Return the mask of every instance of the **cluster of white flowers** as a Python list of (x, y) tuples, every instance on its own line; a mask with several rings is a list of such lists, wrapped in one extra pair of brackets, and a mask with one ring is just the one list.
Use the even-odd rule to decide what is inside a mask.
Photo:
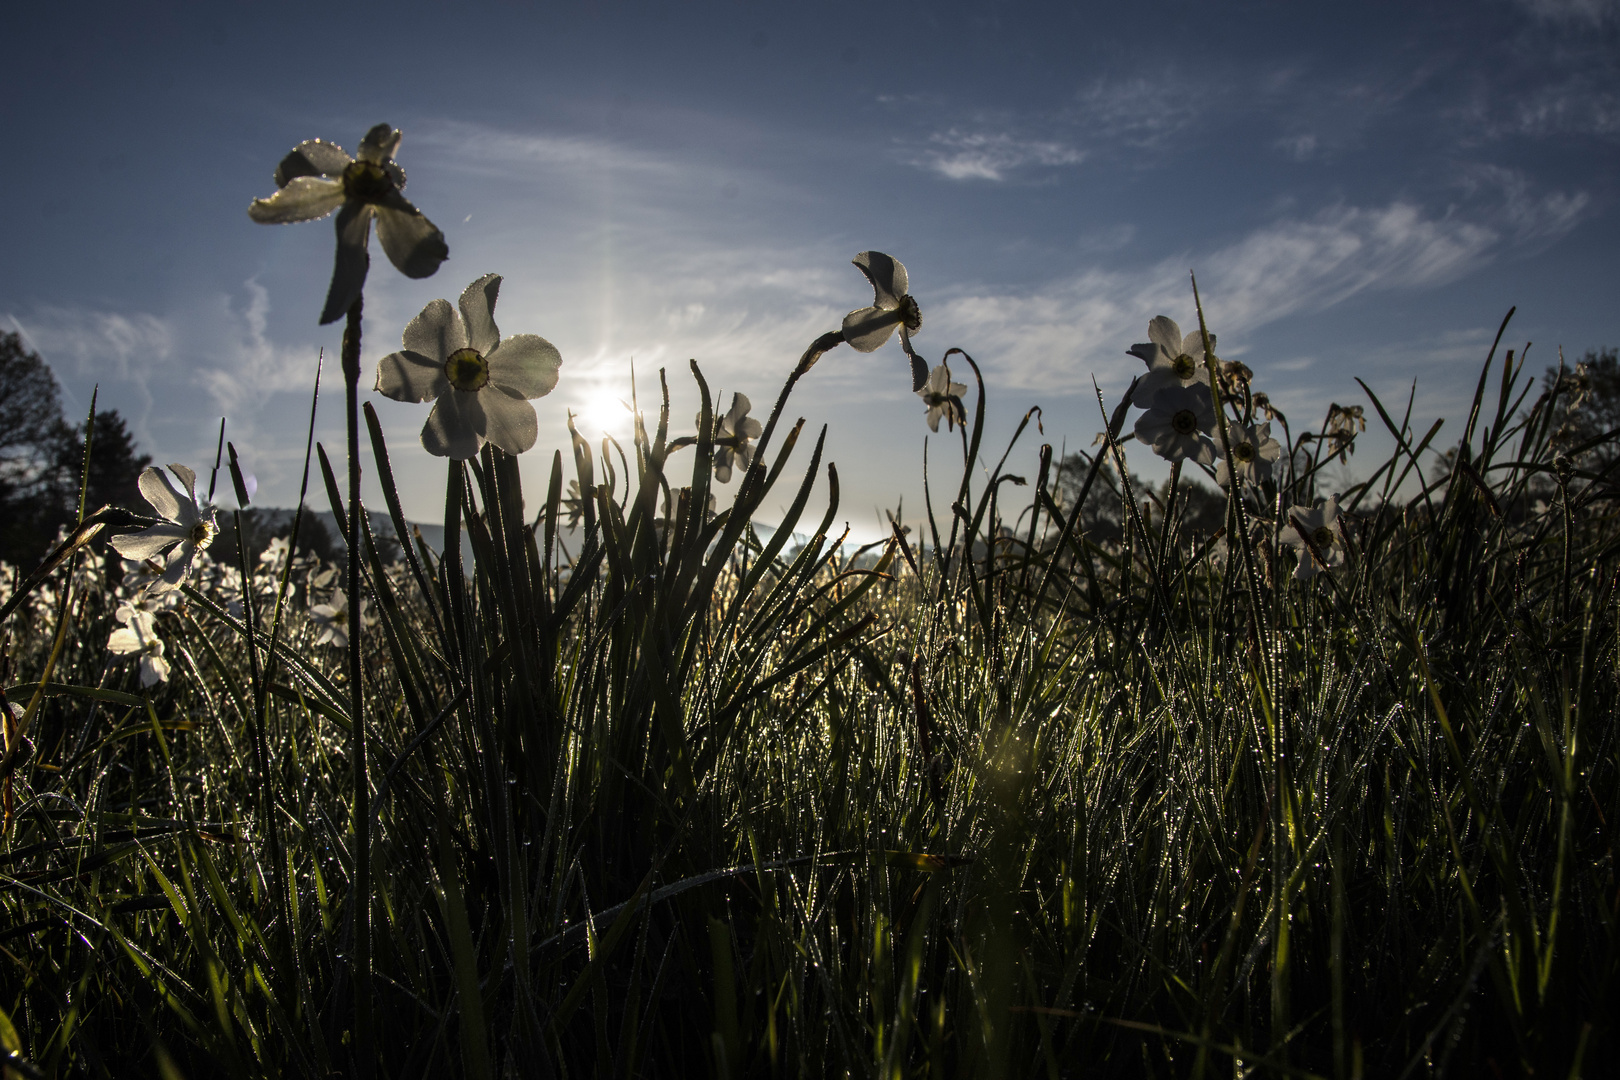
[[(1273, 467), (1282, 455), (1282, 445), (1272, 436), (1270, 422), (1254, 420), (1254, 411), (1274, 412), (1266, 395), (1247, 392), (1252, 373), (1240, 363), (1222, 363), (1213, 355), (1206, 355), (1202, 331), (1183, 335), (1176, 321), (1161, 315), (1149, 321), (1148, 342), (1132, 345), (1128, 352), (1148, 365), (1137, 383), (1133, 403), (1145, 410), (1135, 423), (1134, 437), (1171, 462), (1191, 461), (1211, 470), (1217, 484), (1235, 494), (1259, 490), (1273, 480)], [(1303, 580), (1344, 563), (1344, 537), (1338, 519), (1337, 495), (1314, 508), (1290, 507), (1280, 537), (1299, 552), (1295, 578)], [(1231, 404), (1236, 414), (1227, 416), (1225, 450), (1217, 436), (1220, 419), (1218, 408)], [(1223, 387), (1220, 407), (1212, 392), (1212, 382)], [(1352, 436), (1337, 435), (1336, 448), (1341, 448)], [(1207, 336), (1212, 351), (1216, 340), (1213, 334)]]
[(126, 560), (124, 581), (120, 591), (126, 597), (114, 614), (120, 628), (113, 631), (108, 641), (109, 650), (120, 656), (139, 656), (141, 685), (146, 688), (168, 678), (170, 667), (164, 656), (165, 644), (157, 632), (158, 614), (176, 601), (177, 591), (198, 565), (218, 532), (214, 507), (199, 504), (194, 471), (184, 465), (170, 464), (167, 468), (179, 485), (159, 468), (149, 467), (139, 476), (138, 488), (160, 520), (142, 531), (112, 537), (111, 546)]

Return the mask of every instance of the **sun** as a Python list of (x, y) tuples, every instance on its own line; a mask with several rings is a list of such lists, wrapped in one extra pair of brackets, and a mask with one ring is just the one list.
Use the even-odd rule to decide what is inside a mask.
[(576, 425), (584, 436), (591, 437), (610, 436), (621, 442), (629, 436), (633, 429), (633, 417), (627, 402), (610, 388), (603, 386), (586, 393), (576, 409)]

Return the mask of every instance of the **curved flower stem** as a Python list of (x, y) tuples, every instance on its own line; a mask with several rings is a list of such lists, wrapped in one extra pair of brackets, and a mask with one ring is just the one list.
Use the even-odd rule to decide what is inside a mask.
[(806, 350), (784, 384), (754, 451), (753, 460), (761, 469), (765, 453), (786, 401), (797, 382), (827, 352), (844, 342), (843, 332), (839, 330), (826, 333), (816, 339)]
[(358, 426), (362, 298), (357, 296), (349, 308), (342, 343), (341, 362), (346, 388), (347, 440), (349, 491), (346, 584), (351, 623), (348, 636), (348, 663), (351, 765), (352, 769), (352, 825), (355, 837), (353, 902), (351, 912), (353, 940), (350, 966), (353, 985), (353, 1058), (356, 1076), (370, 1078), (374, 1064), (372, 1022), (371, 859), (367, 748), (363, 711), (360, 599), (361, 582), (360, 549), (362, 503)]

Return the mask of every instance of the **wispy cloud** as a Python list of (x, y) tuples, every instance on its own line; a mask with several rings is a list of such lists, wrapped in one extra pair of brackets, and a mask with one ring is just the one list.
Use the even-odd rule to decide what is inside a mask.
[(1205, 85), (1194, 85), (1181, 78), (1100, 79), (1079, 93), (1074, 107), (1066, 111), (1066, 119), (1084, 131), (1087, 143), (1104, 143), (1135, 150), (1157, 149), (1194, 123), (1201, 113), (1221, 95), (1216, 87)]
[[(129, 394), (115, 406), (103, 395), (99, 408), (118, 407), (131, 422), (137, 436), (142, 438), (155, 398), (149, 386), (151, 380), (174, 361), (176, 334), (171, 321), (148, 313), (123, 313), (43, 305), (23, 314), (12, 313), (7, 320), (18, 327), (28, 345), (37, 351), (61, 378), (73, 377), (74, 381), (118, 382), (121, 392)], [(70, 402), (76, 409), (89, 403)]]
[(953, 180), (977, 180), (1002, 181), (1028, 166), (1052, 167), (1077, 165), (1085, 159), (1085, 154), (1077, 148), (1057, 140), (1021, 138), (1005, 132), (968, 131), (952, 128), (930, 136), (926, 147), (914, 157), (913, 162)]
[(1519, 6), (1541, 20), (1599, 26), (1610, 21), (1620, 19), (1620, 0), (1518, 0)]
[(1087, 269), (1028, 292), (969, 291), (933, 308), (930, 326), (946, 344), (972, 343), (977, 355), (1003, 384), (1052, 391), (1074, 391), (1088, 382), (1094, 370), (1106, 382), (1121, 383), (1131, 370), (1117, 360), (1130, 342), (1140, 338), (1150, 317), (1163, 312), (1190, 321), (1192, 308), (1187, 272), (1196, 267), (1208, 317), (1236, 345), (1242, 334), (1298, 312), (1323, 310), (1369, 290), (1435, 288), (1477, 269), (1506, 249), (1572, 229), (1587, 201), (1582, 193), (1537, 196), (1519, 187), (1488, 212), (1470, 219), (1455, 213), (1431, 214), (1412, 202), (1397, 201), (1381, 207), (1332, 206), (1309, 218), (1280, 219), (1224, 246), (1205, 251), (1190, 251), (1138, 270)]
[(653, 174), (671, 174), (682, 168), (672, 159), (606, 138), (549, 132), (526, 132), (497, 128), (477, 123), (444, 120), (429, 122), (412, 134), (411, 144), (434, 150), (457, 163), (458, 168), (476, 174), (509, 172), (515, 166), (597, 171), (606, 169)]

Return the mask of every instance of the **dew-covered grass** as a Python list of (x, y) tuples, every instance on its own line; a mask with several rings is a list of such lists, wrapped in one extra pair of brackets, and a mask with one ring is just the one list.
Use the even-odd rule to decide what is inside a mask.
[[(1352, 431), (1289, 432), (1272, 480), (1225, 508), (1219, 537), (1186, 525), (1191, 463), (1167, 489), (1142, 490), (1109, 461), (1116, 444), (1063, 464), (1022, 430), (1007, 454), (983, 446), (985, 385), (968, 376), (966, 428), (932, 444), (929, 525), (857, 554), (837, 534), (837, 474), (811, 424), (792, 424), (788, 380), (754, 463), (721, 489), (712, 474), (722, 402), (705, 402), (694, 431), (652, 403), (628, 446), (556, 452), (545, 490), (522, 493), (515, 459), (493, 448), (447, 468), (445, 558), (414, 542), (392, 563), (364, 537), (359, 665), (311, 612), (342, 580), (302, 557), (205, 564), (157, 619), (169, 678), (144, 688), (137, 663), (105, 648), (133, 586), (96, 535), (8, 605), (5, 693), (27, 728), (12, 726), (0, 876), (0, 1038), (13, 1054), (6, 1076), (1484, 1076), (1600, 1074), (1616, 1052), (1617, 592), (1620, 534), (1597, 445), (1554, 446), (1571, 401), (1493, 349), (1468, 416), (1431, 430), (1399, 403), (1365, 401), (1398, 450), (1340, 497), (1333, 551), (1299, 541), (1291, 513), (1329, 496), (1323, 472)], [(310, 493), (344, 520), (341, 450), (314, 455)], [(393, 493), (385, 444), (371, 414), (361, 461)], [(1224, 412), (1232, 426), (1262, 419), (1246, 380), (1234, 380)], [(769, 531), (751, 524), (767, 496), (791, 511)], [(1116, 536), (1085, 531), (1089, 507), (1110, 516)], [(813, 490), (832, 496), (823, 519), (801, 517)], [(1299, 581), (1297, 559), (1339, 564)]]

